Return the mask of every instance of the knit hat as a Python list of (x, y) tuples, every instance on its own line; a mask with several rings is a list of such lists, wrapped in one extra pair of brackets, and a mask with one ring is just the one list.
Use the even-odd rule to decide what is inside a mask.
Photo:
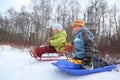
[(84, 22), (82, 19), (78, 19), (76, 20), (72, 23), (72, 27), (80, 27), (84, 26), (85, 23)]
[(55, 30), (56, 29), (60, 31), (63, 30), (63, 26), (62, 25), (58, 23), (59, 24), (54, 24), (52, 29)]

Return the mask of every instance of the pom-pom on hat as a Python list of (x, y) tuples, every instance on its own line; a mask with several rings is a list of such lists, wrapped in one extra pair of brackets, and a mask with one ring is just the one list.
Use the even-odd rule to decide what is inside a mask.
[(52, 28), (54, 31), (56, 29), (60, 31), (63, 30), (63, 26), (61, 24), (57, 23), (58, 24), (54, 24)]
[(78, 19), (76, 20), (72, 23), (72, 27), (80, 27), (84, 26), (85, 23), (84, 22), (82, 19)]

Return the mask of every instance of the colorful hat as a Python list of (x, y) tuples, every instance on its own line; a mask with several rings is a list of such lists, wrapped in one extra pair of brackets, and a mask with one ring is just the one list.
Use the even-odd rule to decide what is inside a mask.
[(63, 26), (62, 25), (58, 23), (59, 24), (54, 24), (53, 26), (53, 30), (57, 29), (58, 30), (60, 31), (63, 30)]
[(80, 27), (84, 26), (85, 23), (84, 22), (82, 19), (78, 19), (76, 20), (72, 23), (72, 27)]

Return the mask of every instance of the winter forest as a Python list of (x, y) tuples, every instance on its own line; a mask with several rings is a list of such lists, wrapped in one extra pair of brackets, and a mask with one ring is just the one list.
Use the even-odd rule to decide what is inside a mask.
[(48, 37), (52, 36), (52, 25), (55, 23), (61, 23), (66, 31), (68, 36), (67, 39), (68, 42), (73, 40), (74, 39), (74, 35), (73, 31), (71, 27), (72, 22), (76, 19), (79, 18), (83, 19), (85, 21), (85, 25), (93, 32), (95, 36), (95, 40), (99, 49), (100, 56), (103, 57), (106, 55), (104, 54), (108, 54), (113, 57), (120, 58), (119, 54), (120, 50), (120, 9), (118, 6), (120, 2), (119, 1), (111, 6), (108, 5), (108, 1), (104, 0), (88, 0), (88, 5), (84, 9), (82, 8), (80, 2), (79, 4), (79, 0), (31, 0), (31, 4), (29, 6), (29, 12), (25, 6), (22, 6), (21, 11), (17, 11), (12, 7), (9, 8), (4, 16), (3, 16), (0, 11), (0, 44), (8, 44), (20, 46), (24, 47), (37, 46), (41, 45), (42, 44), (46, 41)]

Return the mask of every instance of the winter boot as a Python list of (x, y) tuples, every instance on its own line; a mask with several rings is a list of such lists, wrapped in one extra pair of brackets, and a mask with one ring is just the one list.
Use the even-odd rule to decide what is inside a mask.
[(93, 69), (94, 67), (92, 58), (86, 59), (88, 58), (84, 58), (81, 65), (82, 67), (83, 68), (89, 70)]

